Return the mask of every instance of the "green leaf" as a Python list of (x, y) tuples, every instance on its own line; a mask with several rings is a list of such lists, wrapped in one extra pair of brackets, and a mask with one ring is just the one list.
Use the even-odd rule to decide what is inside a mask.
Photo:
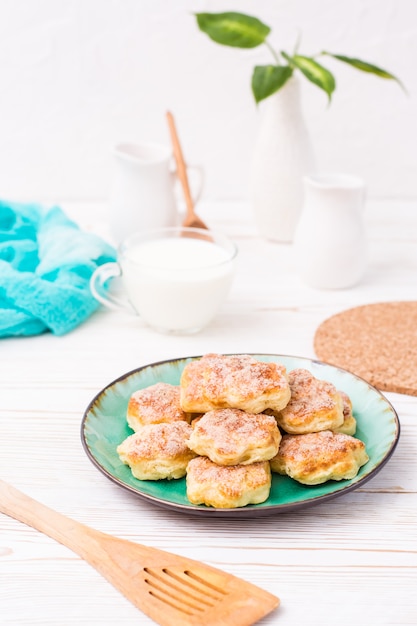
[(322, 54), (326, 55), (348, 64), (355, 68), (364, 72), (371, 73), (379, 77), (384, 79), (393, 80), (397, 82), (404, 88), (400, 80), (392, 74), (383, 69), (379, 67), (369, 63), (356, 58), (349, 57), (324, 51)]
[(326, 92), (330, 101), (333, 91), (335, 90), (336, 84), (333, 74), (316, 61), (313, 58), (299, 55), (295, 55), (291, 57), (284, 52), (282, 52), (283, 57), (286, 58), (289, 63), (300, 70), (306, 77), (306, 78)]
[(252, 90), (257, 103), (278, 91), (288, 80), (292, 75), (293, 71), (291, 67), (287, 66), (282, 66), (269, 65), (265, 66), (255, 66), (252, 78)]
[(224, 13), (197, 13), (196, 16), (198, 25), (201, 31), (205, 32), (214, 42), (224, 45), (241, 48), (253, 48), (258, 46), (264, 42), (271, 29), (256, 18), (237, 12), (226, 12)]

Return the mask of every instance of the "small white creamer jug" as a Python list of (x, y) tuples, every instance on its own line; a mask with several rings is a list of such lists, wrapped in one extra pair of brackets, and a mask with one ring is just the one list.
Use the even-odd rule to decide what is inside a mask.
[(358, 177), (342, 174), (311, 175), (304, 179), (305, 189), (304, 206), (296, 229), (293, 247), (300, 276), (305, 283), (318, 289), (339, 289), (351, 287), (358, 283), (362, 278), (367, 266), (367, 239), (363, 219), (363, 209), (365, 197), (365, 187), (363, 181)]
[[(109, 220), (111, 234), (117, 245), (132, 232), (140, 232), (152, 229), (177, 226), (180, 221), (175, 190), (176, 176), (173, 166), (172, 149), (162, 144), (141, 142), (143, 143), (121, 143), (115, 146), (113, 153), (114, 164), (110, 202), (110, 211)], [(202, 184), (202, 173), (201, 168), (195, 167), (190, 169), (197, 170), (200, 178), (196, 201), (201, 192)]]

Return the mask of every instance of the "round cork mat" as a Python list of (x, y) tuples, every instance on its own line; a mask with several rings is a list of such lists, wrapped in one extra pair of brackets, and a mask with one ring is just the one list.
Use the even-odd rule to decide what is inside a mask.
[(344, 368), (361, 377), (378, 389), (417, 396), (417, 302), (405, 301), (370, 304), (349, 309), (333, 316), (323, 322), (317, 329), (314, 339), (314, 348), (319, 360)]

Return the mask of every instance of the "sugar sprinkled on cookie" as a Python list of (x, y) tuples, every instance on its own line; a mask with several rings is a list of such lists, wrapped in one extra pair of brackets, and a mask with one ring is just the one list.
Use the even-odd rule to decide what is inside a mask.
[(200, 359), (192, 361), (185, 366), (180, 380), (181, 394), (181, 405), (184, 411), (191, 412), (205, 412), (219, 408), (236, 408), (252, 413), (261, 413), (267, 408), (279, 410), (286, 406), (290, 398), (290, 391), (286, 369), (284, 365), (276, 362), (262, 362), (249, 355), (231, 355), (207, 354)]
[(197, 505), (201, 504), (218, 508), (236, 508), (245, 506), (249, 504), (258, 504), (265, 501), (269, 496), (271, 484), (271, 472), (268, 461), (246, 465), (220, 466), (212, 462), (206, 457), (197, 457), (188, 464), (186, 481), (187, 489), (187, 496), (190, 502)]
[(285, 435), (282, 439), (278, 453), (270, 462), (272, 471), (289, 476), (298, 482), (308, 485), (315, 485), (331, 480), (353, 479), (361, 467), (369, 461), (364, 442), (349, 435), (327, 431), (301, 435)]
[(122, 462), (129, 466), (134, 476), (141, 480), (177, 479), (185, 475), (188, 463), (196, 454), (188, 448), (187, 441), (191, 432), (191, 426), (183, 421), (169, 423), (151, 424), (144, 426), (124, 440), (116, 449)]
[(291, 393), (291, 398), (287, 405), (279, 412), (275, 414), (278, 424), (285, 432), (292, 434), (303, 434), (336, 428), (342, 424), (344, 419), (343, 412), (343, 401), (338, 391), (332, 383), (315, 378), (307, 369), (298, 368), (293, 370), (289, 374), (289, 381)]
[(209, 457), (212, 461), (220, 465), (227, 465), (248, 464), (271, 459), (278, 451), (281, 435), (274, 417), (264, 414), (251, 414), (238, 409), (216, 409), (208, 412), (194, 423), (188, 444), (190, 448), (200, 455)]
[(130, 427), (135, 431), (145, 425), (178, 421), (190, 421), (190, 415), (183, 411), (180, 405), (180, 387), (162, 382), (160, 382), (143, 389), (138, 390), (132, 394), (128, 402), (127, 415), (127, 421)]

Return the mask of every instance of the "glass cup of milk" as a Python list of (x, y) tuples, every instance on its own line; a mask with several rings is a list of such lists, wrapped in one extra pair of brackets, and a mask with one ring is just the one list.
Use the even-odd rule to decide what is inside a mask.
[(198, 332), (211, 322), (228, 295), (234, 275), (237, 247), (225, 234), (211, 230), (183, 227), (168, 227), (132, 234), (119, 245), (117, 261), (105, 264), (97, 268), (91, 277), (90, 286), (93, 296), (101, 303), (113, 309), (128, 309), (130, 306), (105, 287), (109, 279), (120, 277), (131, 308), (148, 325), (158, 331), (166, 333), (189, 334)]

